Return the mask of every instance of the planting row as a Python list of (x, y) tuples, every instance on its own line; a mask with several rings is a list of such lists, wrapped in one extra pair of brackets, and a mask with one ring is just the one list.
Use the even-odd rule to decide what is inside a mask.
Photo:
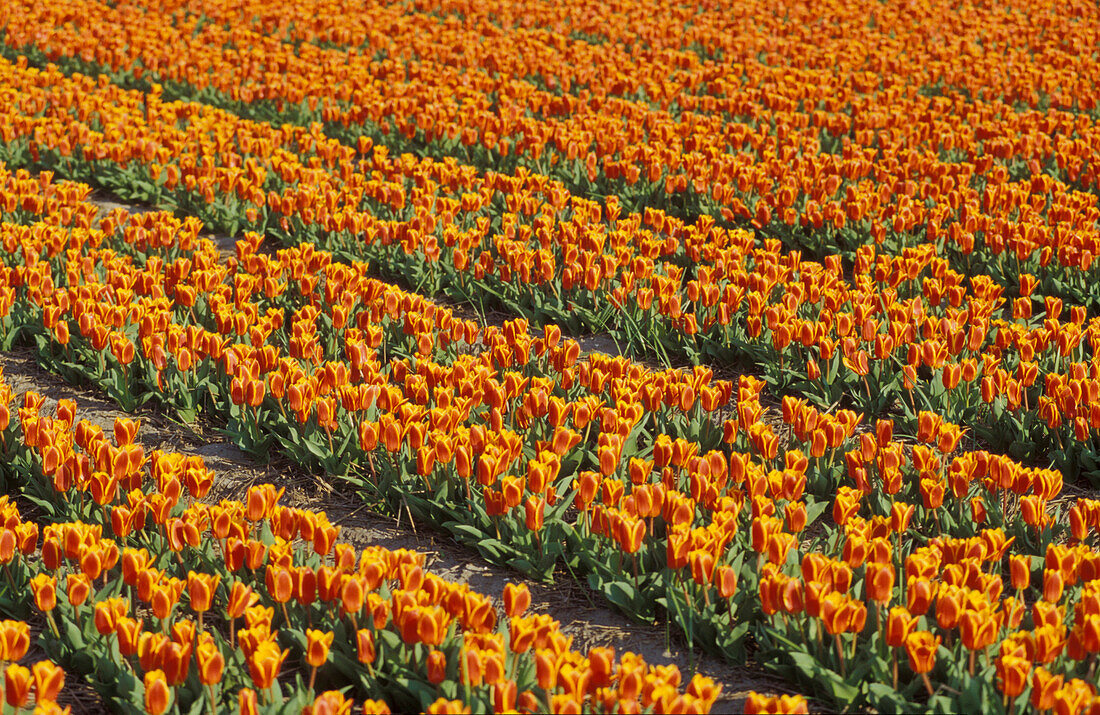
[[(967, 52), (946, 52), (933, 60), (897, 50), (925, 40), (899, 41), (924, 32), (924, 19), (897, 7), (838, 6), (831, 54), (806, 39), (801, 20), (773, 18), (767, 8), (746, 8), (789, 54), (745, 40), (741, 33), (697, 33), (731, 11), (702, 11), (678, 37), (695, 37), (733, 65), (704, 60), (687, 48), (615, 41), (596, 44), (550, 31), (495, 27), (496, 10), (426, 8), (411, 16), (375, 6), (318, 10), (330, 20), (300, 20), (305, 8), (258, 3), (200, 8), (75, 0), (46, 6), (30, 3), (14, 8), (3, 39), (11, 50), (142, 88), (163, 84), (170, 97), (210, 102), (247, 117), (278, 122), (321, 123), (354, 146), (361, 137), (420, 154), (455, 157), (474, 167), (543, 174), (578, 195), (617, 196), (629, 210), (651, 205), (690, 221), (705, 214), (744, 226), (751, 225), (822, 256), (877, 241), (895, 247), (933, 242), (974, 269), (1009, 284), (1020, 269), (1038, 275), (1043, 286), (1078, 301), (1093, 300), (1087, 288), (1097, 241), (1096, 172), (1095, 86), (1068, 68), (1082, 61), (1064, 45), (1095, 31), (1095, 8), (1068, 7), (1047, 17), (1038, 36), (1025, 6), (1011, 12), (967, 5), (939, 10), (959, 27), (956, 40)], [(970, 48), (998, 45), (986, 59), (999, 68), (1010, 54), (1022, 85), (994, 70), (995, 80), (978, 93)], [(838, 70), (835, 58), (856, 34), (869, 48)], [(646, 53), (636, 61), (624, 61), (623, 51)], [(562, 21), (570, 22), (576, 8), (562, 7)], [(349, 44), (354, 51), (309, 42)]]
[[(921, 549), (957, 550), (989, 542), (990, 584), (1006, 569), (1008, 554), (992, 547), (1009, 543), (1031, 572), (1068, 534), (1087, 552), (1097, 520), (1090, 502), (1056, 507), (1063, 480), (1057, 471), (1029, 468), (997, 454), (958, 451), (963, 429), (930, 412), (919, 414), (919, 443), (907, 450), (887, 419), (868, 425), (850, 409), (828, 414), (798, 399), (785, 398), (781, 415), (767, 416), (760, 400), (763, 382), (744, 376), (737, 386), (713, 381), (707, 371), (650, 371), (623, 358), (587, 357), (551, 326), (534, 339), (520, 320), (484, 329), (416, 296), (367, 278), (365, 265), (337, 263), (310, 245), (261, 254), (259, 235), (237, 242), (237, 256), (223, 263), (210, 241), (196, 240), (199, 225), (156, 213), (132, 216), (117, 212), (89, 228), (0, 223), (7, 264), (2, 277), (12, 304), (4, 323), (8, 334), (35, 344), (41, 361), (65, 374), (97, 383), (125, 407), (153, 398), (187, 417), (204, 410), (244, 448), (266, 453), (274, 446), (301, 463), (340, 477), (381, 506), (439, 524), (492, 559), (538, 576), (564, 565), (626, 612), (645, 622), (664, 616), (694, 642), (740, 660), (749, 633), (810, 688), (822, 681), (789, 647), (774, 617), (775, 585), (800, 573), (813, 558), (842, 559), (855, 574), (834, 584), (837, 597), (856, 602), (879, 578), (899, 587)], [(924, 695), (875, 676), (860, 688), (827, 692), (836, 702), (854, 699), (874, 704), (923, 702)], [(78, 479), (64, 451), (41, 451), (43, 467), (61, 489)], [(963, 687), (954, 669), (937, 675), (950, 688)], [(101, 488), (111, 487), (111, 470), (101, 471)], [(858, 619), (846, 626), (854, 632), (870, 628)]]
[(1010, 293), (987, 277), (960, 274), (929, 244), (892, 256), (864, 246), (855, 252), (854, 277), (848, 280), (837, 255), (817, 263), (783, 251), (780, 244), (699, 222), (692, 227), (654, 211), (626, 216), (566, 194), (534, 177), (514, 181), (498, 174), (481, 178), (456, 166), (402, 157), (394, 161), (378, 147), (368, 168), (352, 169), (353, 151), (308, 129), (274, 128), (196, 104), (172, 103), (83, 79), (5, 65), (6, 76), (22, 98), (8, 113), (7, 155), (17, 162), (51, 166), (68, 175), (91, 177), (132, 193), (144, 185), (181, 207), (199, 206), (203, 218), (231, 217), (241, 226), (251, 221), (286, 242), (310, 241), (335, 250), (339, 257), (373, 259), (430, 290), (450, 285), (456, 296), (470, 301), (488, 289), (531, 318), (561, 318), (576, 328), (620, 325), (619, 335), (639, 349), (684, 351), (697, 358), (739, 359), (763, 365), (766, 378), (778, 392), (804, 394), (822, 408), (843, 400), (869, 417), (896, 413), (900, 431), (915, 436), (921, 410), (973, 428), (983, 443), (1016, 456), (1048, 454), (1069, 474), (1097, 474), (1097, 399), (1090, 362), (1097, 330), (1084, 309), (1036, 292), (1038, 278), (1021, 274)]
[[(43, 398), (30, 391), (16, 401), (7, 385), (0, 385), (4, 458), (2, 474), (10, 490), (18, 489), (54, 515), (44, 526), (22, 520), (16, 507), (4, 497), (4, 567), (11, 589), (2, 595), (6, 610), (40, 612), (47, 621), (38, 644), (73, 673), (87, 678), (117, 711), (151, 713), (232, 710), (242, 712), (348, 712), (353, 697), (366, 713), (415, 710), (427, 712), (539, 712), (622, 711), (707, 712), (719, 693), (717, 685), (697, 675), (685, 687), (675, 666), (650, 666), (637, 656), (605, 648), (579, 654), (548, 615), (527, 613), (531, 598), (525, 586), (506, 585), (502, 618), (490, 598), (425, 571), (423, 554), (372, 547), (357, 551), (339, 539), (339, 529), (321, 513), (280, 506), (283, 490), (268, 484), (251, 486), (242, 501), (203, 502), (214, 478), (200, 458), (158, 451), (147, 453), (137, 440), (139, 421), (118, 418), (111, 435), (78, 416), (73, 400), (61, 399), (54, 415), (42, 412)], [(30, 671), (14, 664), (7, 669), (7, 703), (22, 706), (32, 681), (44, 707), (61, 682), (61, 670), (43, 663)], [(25, 626), (5, 621), (5, 660), (19, 660), (30, 642)]]

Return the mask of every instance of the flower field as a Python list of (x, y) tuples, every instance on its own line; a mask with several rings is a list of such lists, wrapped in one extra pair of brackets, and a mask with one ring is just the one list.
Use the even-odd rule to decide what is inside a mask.
[[(421, 552), (349, 545), (323, 511), (286, 506), (286, 484), (255, 484), (226, 500), (210, 497), (215, 476), (198, 455), (146, 449), (136, 440), (141, 418), (116, 418), (111, 432), (82, 417), (78, 404), (0, 385), (1, 525), (0, 654), (6, 707), (60, 712), (64, 682), (89, 682), (119, 712), (706, 712), (721, 706), (722, 683), (609, 648), (576, 649), (551, 612), (531, 610), (528, 583), (567, 579), (647, 629), (664, 628), (688, 649), (775, 672), (787, 690), (747, 695), (746, 712), (866, 709), (933, 712), (1100, 711), (1100, 292), (1100, 89), (1095, 82), (1100, 9), (1087, 3), (816, 3), (776, 10), (766, 3), (563, 3), (121, 2), (11, 0), (0, 36), (0, 349), (31, 350), (39, 364), (75, 384), (92, 386), (125, 411), (217, 426), (234, 445), (262, 460), (279, 455), (354, 495), (366, 508), (428, 527), (515, 576), (500, 595), (434, 575)], [(157, 209), (102, 211), (90, 198), (94, 189)], [(590, 335), (613, 339), (620, 355), (582, 350)]]

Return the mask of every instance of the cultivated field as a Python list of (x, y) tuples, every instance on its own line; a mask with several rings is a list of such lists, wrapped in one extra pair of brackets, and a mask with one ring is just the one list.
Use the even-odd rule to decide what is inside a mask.
[(1094, 3), (826, 3), (465, 2), (7, 0), (0, 15), (0, 415), (0, 653), (6, 710), (178, 713), (519, 712), (1100, 711), (1100, 289), (1100, 8)]

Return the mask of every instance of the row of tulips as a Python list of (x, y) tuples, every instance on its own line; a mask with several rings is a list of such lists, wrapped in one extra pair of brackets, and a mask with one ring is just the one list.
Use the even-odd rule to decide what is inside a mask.
[[(673, 94), (654, 104), (588, 88), (583, 99), (509, 75), (495, 50), (478, 55), (494, 69), (465, 67), (454, 55), (455, 32), (426, 13), (419, 33), (374, 33), (356, 53), (301, 44), (298, 8), (218, 6), (184, 10), (76, 0), (46, 7), (30, 3), (17, 9), (4, 38), (10, 49), (145, 87), (160, 81), (173, 97), (210, 101), (252, 118), (320, 122), (353, 143), (361, 136), (416, 152), (455, 156), (478, 167), (513, 167), (548, 175), (577, 194), (619, 195), (628, 207), (655, 206), (689, 219), (704, 213), (741, 225), (753, 226), (819, 253), (885, 240), (892, 246), (931, 242), (1006, 283), (1021, 269), (1040, 275), (1043, 286), (1078, 301), (1091, 300), (1087, 285), (1097, 241), (1095, 196), (1079, 190), (1096, 186), (1096, 128), (1090, 116), (1093, 88), (1076, 85), (1063, 109), (1013, 111), (1025, 92), (1019, 86), (979, 99), (956, 87), (957, 73), (929, 69), (910, 56), (852, 71), (850, 82), (838, 84), (832, 62), (815, 69), (761, 63), (754, 52), (734, 73), (683, 50), (633, 66), (634, 71), (672, 77)], [(1069, 62), (1065, 55), (1046, 52), (1090, 24), (1075, 6), (1041, 37), (1017, 31), (1027, 13), (993, 13), (968, 5), (944, 11), (983, 41), (1006, 35), (1019, 39), (1020, 62), (1031, 68), (1027, 82)], [(894, 57), (897, 26), (885, 35), (874, 18), (882, 13), (913, 31), (924, 21), (896, 11), (843, 6), (844, 25), (862, 16), (869, 42)], [(652, 80), (626, 79), (618, 65), (611, 84), (639, 91)], [(340, 10), (340, 32), (349, 13), (373, 24), (377, 9)], [(296, 38), (285, 43), (265, 33), (284, 27)], [(496, 33), (481, 15), (469, 30)], [(592, 85), (594, 80), (559, 76), (554, 82)], [(506, 33), (496, 40), (513, 52), (518, 39)], [(94, 23), (72, 24), (73, 17), (95, 17)], [(778, 24), (781, 36), (802, 27)], [(1065, 91), (1064, 82), (1051, 82), (1049, 92)], [(417, 71), (408, 70), (409, 56), (417, 58)], [(1048, 269), (1051, 260), (1070, 272)], [(532, 51), (526, 61), (546, 62)], [(613, 52), (601, 61), (617, 63)]]
[[(365, 277), (365, 266), (340, 264), (308, 245), (267, 255), (254, 235), (237, 244), (237, 255), (223, 263), (210, 242), (196, 239), (197, 227), (164, 214), (129, 216), (116, 212), (95, 226), (72, 232), (46, 223), (2, 225), (1, 235), (15, 261), (4, 274), (16, 300), (10, 314), (49, 365), (101, 384), (123, 402), (145, 393), (184, 413), (201, 409), (222, 420), (243, 447), (266, 450), (270, 444), (341, 477), (387, 504), (439, 522), (493, 558), (542, 575), (562, 562), (627, 612), (647, 621), (664, 614), (691, 639), (741, 659), (746, 635), (768, 628), (768, 584), (818, 547), (834, 558), (856, 559), (883, 527), (893, 523), (898, 560), (922, 546), (926, 538), (908, 526), (913, 516), (939, 539), (966, 539), (985, 532), (1013, 540), (1018, 555), (1040, 556), (1063, 535), (1059, 472), (1024, 467), (1005, 456), (958, 452), (963, 429), (931, 413), (919, 414), (921, 443), (907, 450), (884, 419), (868, 431), (851, 409), (829, 414), (793, 397), (783, 401), (782, 427), (767, 418), (760, 396), (765, 383), (745, 376), (734, 389), (700, 370), (652, 372), (623, 358), (579, 357), (579, 348), (550, 327), (533, 339), (521, 321), (481, 329), (424, 300)], [(31, 492), (48, 509), (51, 492), (88, 481), (92, 496), (123, 488), (139, 449), (103, 450), (111, 466), (98, 472), (80, 458), (79, 443), (33, 428), (47, 480)], [(208, 478), (195, 469), (180, 479), (201, 490)], [(92, 523), (100, 506), (84, 501), (80, 517)], [(69, 252), (52, 254), (46, 247), (66, 235)], [(1091, 511), (1078, 506), (1074, 523), (1091, 524)], [(874, 701), (878, 695), (863, 689), (853, 696)], [(728, 420), (712, 417), (721, 408), (729, 409)]]
[[(982, 441), (1017, 455), (1049, 451), (1068, 472), (1097, 473), (1097, 425), (1091, 416), (1096, 392), (1085, 383), (1096, 333), (1083, 308), (1065, 305), (1058, 297), (1035, 295), (1038, 278), (1022, 274), (1009, 302), (1002, 287), (979, 275), (969, 282), (928, 244), (890, 257), (865, 246), (855, 253), (856, 279), (844, 280), (841, 260), (805, 261), (774, 242), (757, 243), (748, 234), (698, 223), (692, 227), (654, 211), (622, 217), (573, 196), (568, 219), (551, 217), (544, 202), (528, 224), (506, 213), (503, 233), (473, 261), (465, 242), (489, 240), (495, 214), (491, 207), (514, 187), (534, 206), (559, 190), (542, 182), (541, 195), (496, 176), (469, 205), (473, 216), (435, 219), (441, 205), (462, 208), (433, 195), (448, 183), (465, 200), (476, 176), (427, 161), (392, 160), (382, 151), (373, 152), (374, 169), (393, 178), (366, 191), (389, 201), (391, 221), (347, 209), (345, 201), (368, 202), (356, 173), (342, 184), (337, 159), (352, 152), (310, 130), (275, 129), (195, 105), (171, 104), (49, 72), (26, 71), (8, 65), (14, 85), (27, 92), (26, 104), (46, 113), (40, 117), (21, 115), (9, 151), (31, 153), (47, 164), (76, 175), (112, 175), (132, 191), (173, 157), (167, 147), (187, 147), (179, 162), (192, 180), (163, 185), (182, 206), (203, 182), (211, 215), (240, 215), (244, 195), (264, 204), (252, 208), (287, 228), (269, 229), (289, 240), (310, 239), (337, 249), (340, 255), (374, 258), (414, 276), (429, 273), (469, 297), (489, 282), (508, 288), (529, 315), (569, 317), (563, 310), (587, 306), (588, 326), (616, 317), (627, 340), (640, 347), (670, 345), (699, 356), (758, 361), (779, 392), (801, 391), (823, 406), (848, 398), (870, 416), (900, 407), (905, 431), (915, 434), (921, 409), (973, 427)], [(236, 144), (205, 153), (223, 143), (196, 114), (223, 120), (236, 131)], [(330, 163), (330, 173), (307, 169), (289, 153), (275, 150), (279, 143)], [(107, 141), (111, 131), (88, 134), (85, 119), (137, 133), (132, 141)], [(83, 136), (83, 160), (64, 147), (77, 135)], [(267, 167), (282, 176), (283, 195), (271, 190), (277, 180)], [(541, 244), (552, 227), (544, 248), (524, 248), (537, 237)], [(321, 182), (317, 189), (302, 185), (307, 176)], [(477, 225), (459, 234), (457, 226), (472, 221)], [(183, 128), (176, 125), (181, 113), (191, 117)], [(689, 271), (677, 265), (698, 258)]]
[[(2, 385), (4, 477), (42, 502), (53, 502), (57, 517), (43, 526), (22, 520), (16, 507), (4, 497), (3, 555), (9, 584), (5, 606), (21, 607), (29, 596), (47, 623), (38, 644), (77, 675), (88, 677), (108, 702), (122, 711), (151, 713), (230, 710), (242, 712), (349, 712), (353, 697), (367, 714), (414, 709), (432, 713), (630, 711), (707, 712), (720, 689), (701, 675), (684, 684), (675, 666), (649, 666), (638, 656), (605, 648), (579, 653), (549, 615), (527, 613), (531, 597), (525, 586), (506, 585), (502, 618), (489, 597), (426, 572), (422, 553), (371, 546), (358, 550), (340, 539), (340, 528), (320, 512), (281, 506), (282, 489), (268, 484), (251, 486), (242, 501), (207, 502), (214, 476), (200, 458), (158, 451), (147, 453), (138, 440), (139, 421), (117, 418), (110, 433), (79, 417), (73, 400), (63, 399), (47, 414), (42, 397), (30, 391), (18, 398)], [(29, 670), (16, 664), (7, 668), (7, 699), (18, 709), (33, 682), (45, 708), (64, 675), (48, 663)], [(4, 660), (19, 661), (29, 641), (26, 625), (5, 621)]]

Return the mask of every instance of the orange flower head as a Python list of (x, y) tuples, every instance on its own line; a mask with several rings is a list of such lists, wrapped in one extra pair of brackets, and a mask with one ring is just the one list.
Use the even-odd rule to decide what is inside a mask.
[(190, 570), (187, 579), (187, 588), (190, 598), (191, 609), (199, 613), (205, 612), (212, 607), (214, 595), (220, 582), (220, 575), (201, 574)]
[(1050, 710), (1054, 705), (1055, 693), (1063, 687), (1064, 675), (1054, 675), (1041, 666), (1035, 669), (1031, 676), (1032, 692), (1030, 700), (1033, 707), (1039, 711)]
[(146, 712), (150, 715), (160, 715), (168, 710), (171, 700), (171, 691), (163, 671), (156, 669), (144, 674), (144, 687), (145, 691), (144, 702)]
[(328, 659), (329, 653), (334, 637), (334, 633), (320, 631), (313, 629), (307, 629), (306, 634), (307, 638), (306, 657), (306, 661), (312, 668), (317, 668), (324, 664)]
[(1009, 655), (998, 658), (996, 662), (996, 669), (1001, 690), (1008, 698), (1014, 698), (1021, 694), (1026, 687), (1032, 664), (1023, 657)]
[(249, 669), (254, 684), (258, 690), (267, 690), (272, 686), (284, 661), (287, 656), (288, 652), (280, 649), (273, 641), (264, 641), (258, 645), (249, 662)]
[(30, 645), (29, 630), (29, 625), (21, 621), (5, 620), (0, 622), (0, 661), (19, 661), (24, 657)]
[(432, 684), (437, 685), (441, 683), (447, 679), (447, 663), (445, 654), (441, 651), (437, 650), (432, 650), (427, 659), (427, 673), (428, 679)]
[(933, 637), (932, 633), (925, 631), (915, 631), (906, 636), (905, 645), (911, 669), (916, 673), (921, 674), (928, 673), (935, 666), (936, 654), (942, 639), (938, 636)]
[(32, 670), (36, 700), (40, 703), (55, 701), (64, 685), (65, 677), (65, 672), (63, 668), (47, 660), (36, 662), (32, 667)]
[(913, 632), (917, 624), (917, 618), (911, 615), (904, 606), (895, 606), (890, 609), (887, 624), (886, 640), (890, 647), (903, 647), (909, 634)]
[(359, 662), (365, 664), (372, 663), (375, 659), (375, 644), (373, 632), (368, 629), (361, 629), (357, 631), (357, 654)]
[(32, 675), (30, 669), (15, 663), (7, 665), (5, 676), (4, 696), (7, 703), (16, 709), (21, 708), (26, 704), (32, 682)]
[(515, 618), (522, 615), (530, 608), (531, 600), (531, 594), (526, 584), (516, 585), (512, 583), (507, 583), (504, 588), (503, 593), (503, 598), (505, 613), (511, 618)]
[(30, 583), (34, 596), (36, 605), (40, 611), (47, 612), (52, 611), (56, 606), (56, 592), (57, 582), (56, 577), (41, 573), (31, 579)]
[(195, 653), (199, 671), (199, 678), (201, 683), (208, 686), (222, 682), (221, 681), (225, 665), (225, 660), (220, 650), (212, 640), (206, 639), (200, 642)]

